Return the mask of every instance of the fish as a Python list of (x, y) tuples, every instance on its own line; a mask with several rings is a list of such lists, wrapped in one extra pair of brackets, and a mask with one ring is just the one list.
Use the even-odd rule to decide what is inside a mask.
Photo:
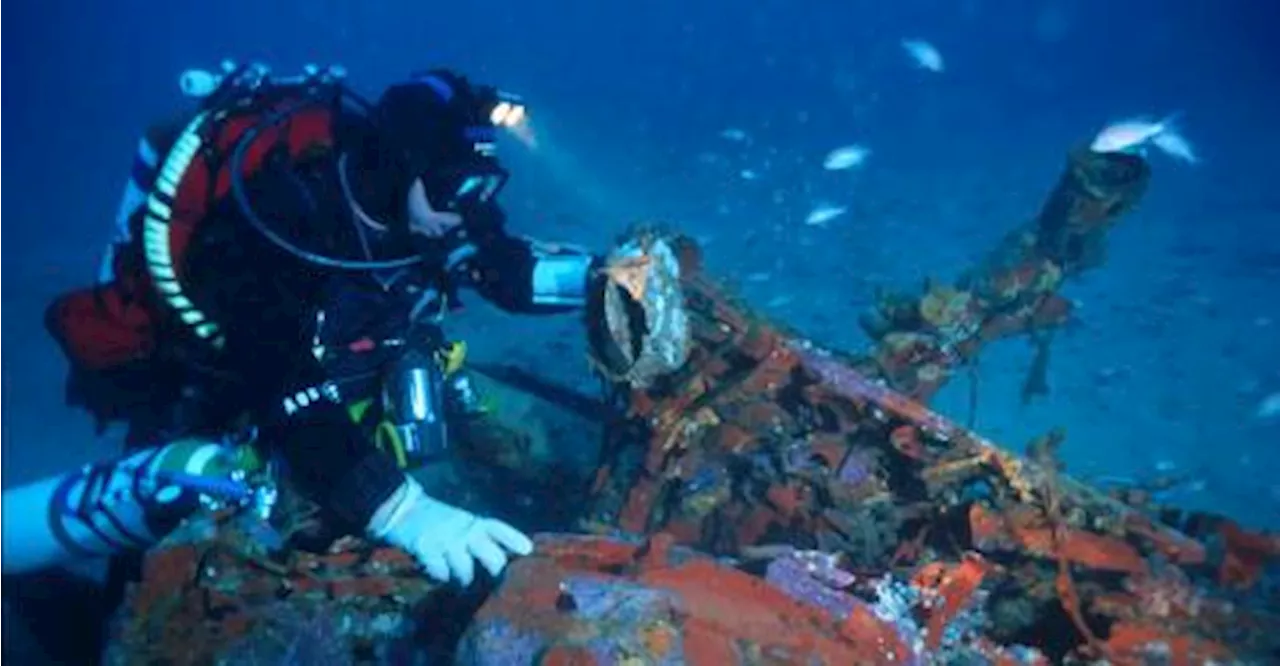
[(1112, 123), (1098, 133), (1091, 144), (1090, 151), (1101, 153), (1122, 153), (1141, 154), (1149, 143), (1174, 158), (1193, 164), (1199, 160), (1190, 142), (1179, 132), (1174, 122), (1178, 114), (1176, 113), (1154, 122), (1144, 117), (1133, 118)]
[(823, 165), (825, 169), (833, 171), (844, 170), (861, 166), (871, 154), (870, 149), (857, 144), (852, 144), (837, 148), (829, 152), (824, 160)]
[(721, 131), (719, 135), (724, 140), (735, 142), (745, 142), (749, 137), (745, 131), (737, 128), (730, 127)]
[(845, 214), (848, 210), (847, 207), (828, 204), (819, 204), (812, 209), (805, 219), (805, 224), (811, 226), (825, 226), (830, 221)]
[(1172, 118), (1168, 118), (1155, 122), (1145, 117), (1139, 117), (1119, 121), (1108, 125), (1096, 135), (1090, 147), (1091, 151), (1102, 153), (1131, 152), (1143, 147), (1166, 129)]
[(1265, 397), (1258, 405), (1255, 411), (1255, 418), (1262, 420), (1270, 420), (1280, 418), (1280, 392), (1276, 392)]
[(901, 45), (919, 68), (933, 72), (940, 73), (944, 71), (944, 60), (937, 48), (929, 42), (921, 39), (902, 39)]
[(1194, 149), (1188, 140), (1175, 129), (1168, 129), (1154, 137), (1150, 142), (1171, 157), (1181, 160), (1189, 164), (1197, 164), (1199, 159)]

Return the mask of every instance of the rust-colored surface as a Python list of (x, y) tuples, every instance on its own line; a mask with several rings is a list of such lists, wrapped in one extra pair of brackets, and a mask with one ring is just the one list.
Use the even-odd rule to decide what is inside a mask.
[(105, 664), (361, 664), (361, 660), (403, 664), (421, 652), (413, 639), (420, 627), (413, 610), (435, 590), (406, 555), (392, 549), (374, 549), (357, 541), (341, 541), (331, 553), (314, 554), (271, 548), (281, 538), (274, 529), (247, 516), (203, 516), (186, 525), (146, 558), (142, 583), (133, 587), (113, 628)]
[(455, 663), (494, 666), (509, 664), (674, 664), (701, 666), (974, 663), (1040, 665), (1049, 662), (1034, 649), (1000, 647), (973, 630), (982, 620), (975, 612), (979, 586), (990, 565), (973, 553), (955, 567), (926, 566), (911, 580), (856, 576), (820, 552), (785, 550), (761, 555), (773, 558), (763, 578), (678, 545), (670, 535), (658, 534), (642, 542), (596, 537), (547, 536), (539, 540), (537, 553), (515, 564), (507, 582), (482, 606), (461, 642)]
[[(1058, 291), (1063, 281), (1102, 262), (1106, 233), (1145, 190), (1148, 168), (1139, 158), (1076, 153), (1039, 217), (956, 285), (931, 285), (920, 296), (888, 296), (866, 322), (877, 346), (862, 357), (829, 353), (755, 316), (701, 273), (696, 246), (652, 234), (608, 266), (609, 322), (589, 313), (588, 340), (625, 413), (611, 423), (580, 526), (597, 536), (542, 535), (535, 555), (515, 562), (492, 594), (474, 593), (477, 605), (438, 610), (456, 595), (429, 585), (403, 555), (351, 541), (324, 556), (268, 547), (253, 522), (198, 522), (154, 551), (117, 627), (111, 663), (440, 663), (465, 665), (740, 664), (1187, 664), (1280, 662), (1280, 585), (1267, 576), (1280, 559), (1280, 537), (1251, 532), (1225, 519), (1127, 503), (1073, 480), (1054, 459), (1062, 433), (1050, 433), (1017, 455), (931, 411), (925, 403), (955, 372), (971, 364), (986, 343), (1025, 334), (1039, 344), (1041, 371), (1048, 360), (1050, 335), (1071, 313)], [(307, 661), (296, 651), (318, 645), (338, 646)], [(1025, 386), (1028, 398), (1043, 393), (1044, 382), (1034, 373)], [(685, 310), (652, 327), (639, 318), (667, 316), (673, 303)], [(644, 271), (661, 264), (659, 280)]]
[[(148, 556), (143, 582), (133, 588), (115, 629), (107, 664), (351, 664), (449, 663), (472, 666), (504, 666), (510, 664), (689, 664), (695, 666), (898, 664), (924, 664), (930, 649), (1000, 661), (1013, 654), (970, 631), (948, 632), (974, 610), (973, 598), (988, 566), (975, 554), (956, 567), (927, 566), (911, 580), (859, 578), (829, 563), (828, 571), (844, 576), (833, 581), (805, 568), (823, 557), (815, 553), (779, 552), (773, 557), (793, 568), (762, 577), (680, 546), (667, 534), (645, 540), (565, 535), (540, 535), (535, 554), (513, 564), (502, 584), (477, 609), (446, 601), (457, 593), (428, 584), (402, 553), (348, 539), (329, 554), (270, 555), (261, 548), (264, 525), (245, 515), (233, 519), (206, 515)], [(1035, 652), (1020, 648), (1021, 663), (1046, 663)], [(451, 635), (449, 641), (424, 640), (431, 631)]]
[(560, 537), (541, 540), (536, 554), (514, 565), (508, 581), (479, 611), (463, 642), (457, 661), (469, 664), (525, 664), (603, 666), (607, 664), (688, 664), (692, 666), (733, 666), (749, 664), (808, 664), (838, 666), (850, 664), (913, 663), (913, 649), (895, 627), (876, 618), (869, 605), (860, 605), (842, 619), (791, 597), (765, 581), (683, 548), (672, 548), (669, 537), (659, 536), (640, 544), (590, 537)]

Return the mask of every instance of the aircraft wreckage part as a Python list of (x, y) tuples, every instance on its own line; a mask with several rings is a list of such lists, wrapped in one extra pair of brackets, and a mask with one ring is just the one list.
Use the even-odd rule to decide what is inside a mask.
[(1102, 235), (1121, 217), (1135, 208), (1146, 191), (1150, 177), (1150, 165), (1138, 156), (1120, 153), (1101, 154), (1081, 149), (1072, 152), (1068, 157), (1067, 167), (1036, 220), (1034, 254), (1059, 265), (1069, 274), (1100, 264), (1106, 256), (1093, 251), (1101, 248)]
[[(1065, 322), (1070, 307), (1055, 293), (1064, 278), (1094, 264), (1106, 231), (1143, 193), (1149, 171), (1139, 158), (1077, 153), (1037, 222), (1014, 245), (957, 286), (931, 288), (881, 340), (876, 356), (857, 358), (828, 353), (761, 320), (699, 272), (696, 252), (680, 239), (682, 301), (665, 299), (665, 307), (682, 309), (688, 332), (687, 363), (641, 384), (613, 376), (628, 408), (625, 420), (609, 430), (586, 527), (603, 526), (641, 534), (666, 534), (701, 551), (735, 557), (764, 548), (790, 547), (836, 553), (858, 570), (885, 572), (929, 562), (957, 566), (978, 552), (1001, 563), (984, 580), (1003, 595), (986, 610), (1007, 620), (989, 637), (999, 643), (1024, 631), (1038, 631), (1054, 657), (1103, 655), (1125, 664), (1144, 644), (1134, 637), (1152, 636), (1149, 649), (1169, 648), (1182, 656), (1228, 652), (1262, 654), (1277, 649), (1273, 631), (1241, 642), (1227, 624), (1208, 622), (1179, 628), (1145, 613), (1123, 618), (1104, 602), (1108, 593), (1135, 587), (1171, 569), (1195, 581), (1201, 606), (1223, 600), (1225, 592), (1214, 588), (1218, 577), (1255, 580), (1269, 540), (1215, 532), (1229, 549), (1189, 535), (1059, 472), (1050, 456), (1019, 457), (930, 410), (921, 402), (988, 341), (1012, 333), (1035, 333)], [(1235, 608), (1257, 625), (1280, 629), (1265, 599), (1256, 595)], [(1059, 437), (1051, 434), (1031, 447), (1052, 451)], [(1028, 604), (1015, 623), (1006, 609)], [(895, 371), (907, 371), (915, 379), (902, 382)], [(1112, 626), (1120, 629), (1118, 643), (1110, 643)], [(627, 330), (645, 331), (638, 318)], [(596, 335), (592, 352), (601, 355)]]
[[(749, 315), (702, 280), (686, 282), (693, 344), (687, 366), (644, 391), (632, 391), (628, 424), (614, 429), (596, 483), (589, 525), (606, 525), (641, 534), (664, 533), (701, 551), (732, 556), (783, 546), (837, 553), (858, 570), (883, 572), (929, 562), (957, 566), (976, 551), (1000, 562), (986, 589), (1002, 591), (984, 611), (1001, 619), (1005, 629), (987, 637), (997, 645), (1026, 631), (1041, 631), (1044, 643), (1032, 645), (1048, 652), (1065, 643), (1055, 657), (1105, 655), (1115, 663), (1143, 663), (1136, 658), (1166, 648), (1188, 657), (1206, 654), (1264, 654), (1277, 648), (1278, 621), (1265, 596), (1245, 602), (1213, 587), (1219, 574), (1248, 580), (1272, 543), (1267, 537), (1243, 538), (1223, 529), (1229, 547), (1210, 556), (1208, 545), (1063, 474), (1051, 462), (1014, 455), (856, 369), (855, 362), (789, 338)], [(1122, 622), (1105, 595), (1137, 586), (1172, 568), (1193, 581), (1197, 609), (1234, 597), (1238, 614), (1263, 630), (1243, 642), (1230, 623), (1208, 621), (1177, 628), (1144, 612)], [(1111, 626), (1121, 628), (1119, 643), (1111, 643)], [(1133, 637), (1152, 636), (1146, 644)]]
[(598, 312), (603, 323), (603, 334), (593, 336), (596, 366), (606, 376), (639, 389), (648, 388), (654, 380), (681, 367), (688, 358), (689, 326), (681, 283), (681, 249), (679, 243), (652, 233), (641, 233), (612, 252), (606, 260), (603, 271), (606, 276), (598, 306), (588, 310)]
[(1125, 154), (1098, 154), (1081, 150), (1072, 154), (1060, 179), (1035, 221), (1008, 236), (989, 258), (953, 285), (930, 283), (920, 297), (889, 293), (880, 299), (875, 312), (862, 318), (863, 327), (878, 345), (860, 369), (888, 381), (895, 388), (919, 400), (927, 400), (949, 380), (958, 367), (971, 364), (985, 344), (1009, 336), (1031, 334), (1039, 352), (1023, 394), (1027, 400), (1048, 391), (1044, 374), (1048, 359), (1048, 332), (1069, 320), (1072, 304), (1057, 293), (1065, 279), (1104, 262), (1107, 233), (1122, 216), (1134, 208), (1146, 190), (1151, 170), (1143, 159)]
[[(635, 533), (669, 532), (708, 552), (735, 553), (744, 546), (783, 541), (801, 547), (852, 549), (858, 561), (881, 562), (893, 554), (903, 523), (914, 521), (912, 505), (931, 511), (958, 506), (965, 484), (992, 479), (1021, 501), (1034, 500), (1034, 485), (1047, 473), (855, 370), (838, 357), (789, 340), (743, 313), (708, 324), (705, 313), (690, 309), (695, 342), (711, 334), (723, 340), (693, 346), (688, 364), (676, 375), (664, 378), (662, 391), (649, 391), (632, 399), (633, 428), (617, 430), (619, 439), (647, 431), (648, 449), (637, 455), (627, 440), (615, 443), (616, 460), (598, 472), (593, 522), (614, 525)], [(1135, 538), (1173, 532), (1137, 519), (1136, 513), (1074, 483), (1064, 483), (1066, 500), (1123, 528), (1132, 520)], [(706, 299), (719, 299), (705, 283), (693, 283), (688, 293)], [(723, 301), (714, 311), (725, 314), (733, 310)], [(859, 524), (854, 535), (848, 523)]]

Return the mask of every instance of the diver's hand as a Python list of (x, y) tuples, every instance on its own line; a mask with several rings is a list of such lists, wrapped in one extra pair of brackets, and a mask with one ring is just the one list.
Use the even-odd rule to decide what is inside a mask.
[(504, 522), (479, 516), (429, 497), (417, 481), (408, 477), (392, 497), (376, 512), (369, 525), (370, 535), (403, 549), (417, 559), (431, 577), (443, 582), (456, 581), (465, 587), (473, 581), (475, 569), (473, 560), (478, 561), (490, 574), (497, 576), (502, 572), (512, 555), (527, 555), (533, 551), (533, 543), (528, 537)]

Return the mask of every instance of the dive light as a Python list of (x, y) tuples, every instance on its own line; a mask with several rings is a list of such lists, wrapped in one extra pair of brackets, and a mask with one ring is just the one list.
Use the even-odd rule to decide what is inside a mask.
[(494, 126), (509, 129), (519, 126), (526, 118), (526, 107), (520, 97), (502, 91), (494, 90), (492, 93), (495, 98), (492, 102), (489, 111), (489, 120)]
[(448, 449), (448, 438), (444, 410), (444, 389), (442, 372), (431, 356), (423, 350), (411, 350), (392, 366), (384, 381), (383, 400), (386, 416), (408, 458), (423, 461), (431, 461), (440, 458)]

